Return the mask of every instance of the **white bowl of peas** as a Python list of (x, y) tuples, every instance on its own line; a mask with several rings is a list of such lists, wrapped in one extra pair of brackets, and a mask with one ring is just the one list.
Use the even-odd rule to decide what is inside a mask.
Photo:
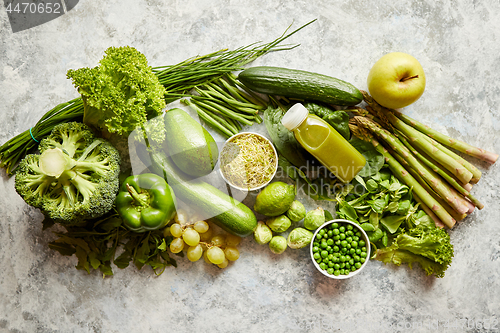
[(326, 222), (315, 231), (310, 247), (310, 254), (314, 265), (322, 274), (330, 278), (337, 279), (347, 279), (357, 274), (365, 267), (369, 260), (370, 254), (370, 244), (366, 232), (357, 224), (351, 221), (343, 219), (337, 219)]

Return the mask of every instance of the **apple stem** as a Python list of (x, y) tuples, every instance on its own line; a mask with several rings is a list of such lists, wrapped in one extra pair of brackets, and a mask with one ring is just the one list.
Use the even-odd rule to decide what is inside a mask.
[(401, 79), (400, 82), (404, 82), (411, 79), (418, 78), (418, 75), (413, 75), (415, 76), (406, 77)]

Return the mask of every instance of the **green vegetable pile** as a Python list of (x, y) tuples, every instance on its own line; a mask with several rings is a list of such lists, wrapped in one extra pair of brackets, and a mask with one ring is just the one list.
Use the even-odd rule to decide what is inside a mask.
[[(188, 253), (188, 260), (199, 259), (203, 254), (199, 233), (177, 223), (172, 233), (166, 226), (180, 216), (175, 212), (176, 197), (211, 214), (210, 220), (228, 232), (242, 237), (252, 233), (257, 243), (268, 244), (272, 253), (281, 254), (288, 248), (302, 249), (313, 241), (313, 231), (334, 217), (331, 213), (319, 207), (308, 212), (296, 196), (305, 194), (316, 200), (328, 200), (336, 203), (336, 216), (359, 224), (368, 236), (372, 251), (368, 254), (359, 233), (352, 231), (352, 226), (336, 225), (321, 230), (314, 241), (314, 258), (328, 274), (344, 275), (359, 268), (369, 258), (398, 265), (418, 263), (428, 275), (443, 277), (453, 258), (453, 247), (445, 227), (451, 228), (475, 209), (484, 207), (471, 193), (471, 188), (481, 177), (480, 171), (450, 148), (493, 164), (497, 155), (450, 138), (398, 112), (381, 107), (365, 92), (361, 92), (347, 82), (322, 76), (324, 80), (335, 82), (340, 86), (329, 89), (336, 93), (335, 100), (350, 109), (337, 110), (338, 106), (325, 104), (324, 94), (314, 79), (316, 74), (293, 70), (295, 81), (283, 90), (281, 78), (271, 80), (270, 91), (295, 92), (300, 98), (257, 94), (242, 83), (234, 73), (253, 60), (271, 51), (288, 50), (298, 46), (278, 46), (281, 42), (313, 21), (266, 44), (253, 44), (233, 50), (223, 50), (185, 60), (176, 65), (150, 67), (145, 56), (133, 47), (110, 47), (96, 67), (71, 70), (66, 74), (82, 97), (58, 105), (45, 114), (35, 126), (0, 146), (0, 164), (10, 176), (15, 173), (15, 189), (27, 204), (40, 209), (45, 216), (44, 230), (56, 223), (66, 229), (48, 246), (64, 255), (75, 255), (78, 259), (77, 268), (87, 271), (98, 270), (105, 276), (113, 274), (112, 264), (123, 269), (132, 263), (139, 269), (148, 264), (158, 275), (168, 266), (177, 264), (166, 252), (181, 253), (185, 243), (193, 248)], [(212, 172), (217, 159), (209, 153), (209, 167), (198, 165), (202, 170), (184, 170), (201, 158), (206, 143), (216, 144), (209, 133), (183, 111), (174, 120), (175, 112), (163, 113), (167, 103), (178, 100), (194, 110), (205, 123), (226, 138), (236, 134), (244, 127), (263, 122), (279, 154), (278, 165), (294, 183), (274, 182), (263, 189), (256, 199), (254, 211), (267, 217), (266, 221), (257, 222), (255, 214), (246, 206), (207, 183), (188, 176), (203, 176)], [(293, 134), (282, 125), (281, 120), (292, 104), (292, 99), (301, 101), (309, 112), (326, 121), (362, 154), (368, 162), (351, 183), (343, 184), (329, 173), (298, 143)], [(120, 151), (112, 145), (113, 139), (122, 139), (130, 137), (137, 140), (135, 147), (139, 157), (149, 161), (150, 173), (132, 177), (121, 163)], [(212, 239), (206, 260), (223, 267), (240, 256), (232, 246), (224, 247)], [(202, 145), (186, 155), (170, 156), (166, 148), (192, 147), (195, 136)], [(271, 74), (262, 68), (246, 76), (257, 88)], [(366, 108), (351, 106), (360, 99), (362, 93)], [(274, 68), (275, 73), (292, 73), (286, 69)], [(202, 224), (201, 235), (208, 231), (208, 223)], [(195, 124), (200, 131), (194, 135)]]
[[(16, 174), (15, 185), (17, 191), (29, 205), (40, 209), (45, 216), (44, 229), (56, 223), (63, 226), (67, 232), (56, 232), (59, 238), (49, 245), (64, 255), (77, 255), (79, 268), (84, 270), (99, 269), (104, 276), (113, 274), (111, 264), (123, 269), (133, 262), (139, 269), (147, 265), (160, 272), (168, 265), (175, 264), (166, 251), (173, 237), (162, 235), (162, 228), (174, 217), (175, 196), (140, 180), (123, 182), (128, 169), (120, 170), (120, 153), (106, 139), (127, 135), (137, 129), (154, 131), (153, 140), (160, 144), (164, 139), (163, 121), (154, 122), (168, 103), (183, 97), (192, 97), (201, 109), (209, 106), (212, 117), (222, 119), (229, 132), (217, 122), (206, 123), (229, 135), (240, 130), (242, 126), (262, 121), (256, 113), (266, 105), (242, 89), (232, 72), (243, 69), (244, 65), (271, 51), (288, 50), (298, 45), (278, 46), (281, 42), (312, 22), (301, 27), (266, 44), (253, 44), (233, 50), (223, 50), (185, 60), (175, 65), (150, 68), (145, 56), (133, 47), (109, 47), (97, 67), (68, 70), (67, 76), (74, 84), (81, 96), (66, 103), (62, 103), (46, 113), (34, 127), (11, 139), (0, 147), (0, 164), (9, 175)], [(114, 203), (120, 184), (124, 190), (116, 204)], [(39, 154), (29, 154), (37, 149)]]

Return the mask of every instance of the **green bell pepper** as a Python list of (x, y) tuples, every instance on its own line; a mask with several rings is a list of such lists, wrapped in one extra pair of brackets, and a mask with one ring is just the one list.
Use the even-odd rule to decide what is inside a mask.
[(128, 177), (122, 184), (115, 200), (117, 210), (127, 228), (135, 232), (143, 232), (160, 229), (165, 226), (175, 215), (176, 198), (171, 188), (163, 178), (155, 174), (147, 173)]

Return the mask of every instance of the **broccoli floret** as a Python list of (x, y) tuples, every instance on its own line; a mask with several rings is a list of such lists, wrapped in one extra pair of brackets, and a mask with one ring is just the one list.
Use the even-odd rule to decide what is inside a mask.
[(105, 140), (95, 137), (89, 127), (83, 124), (74, 122), (57, 125), (49, 136), (41, 141), (39, 146), (40, 154), (29, 154), (21, 161), (15, 176), (15, 188), (22, 198), (30, 205), (41, 209), (44, 214), (60, 224), (69, 225), (79, 224), (86, 219), (94, 218), (104, 215), (112, 208), (119, 186), (120, 158), (118, 150)]
[(84, 103), (84, 115), (83, 122), (100, 130), (105, 134), (110, 133), (115, 133), (119, 135), (128, 134), (145, 122), (161, 114), (162, 110), (166, 105), (164, 98), (166, 91), (148, 64), (146, 57), (133, 47), (110, 47), (105, 51), (105, 55), (96, 68), (83, 68), (68, 71), (67, 77), (71, 79), (81, 95)]

